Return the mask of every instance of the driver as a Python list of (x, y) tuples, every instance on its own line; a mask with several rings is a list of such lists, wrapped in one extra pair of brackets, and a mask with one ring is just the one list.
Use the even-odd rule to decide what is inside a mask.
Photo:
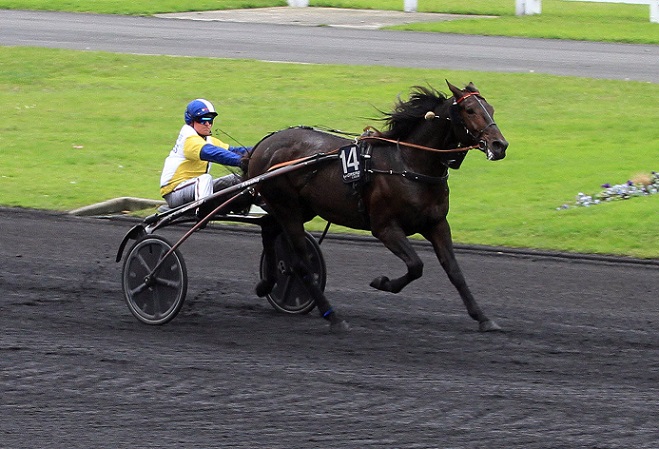
[(160, 182), (160, 192), (170, 208), (174, 208), (187, 203), (207, 197), (218, 191), (241, 182), (241, 177), (234, 173), (218, 178), (213, 179), (209, 172), (213, 162), (227, 166), (239, 167), (242, 158), (252, 147), (231, 146), (216, 138), (211, 136), (213, 121), (218, 115), (212, 103), (204, 99), (195, 99), (188, 104), (184, 114), (185, 124), (180, 130), (179, 135), (173, 148), (165, 160)]

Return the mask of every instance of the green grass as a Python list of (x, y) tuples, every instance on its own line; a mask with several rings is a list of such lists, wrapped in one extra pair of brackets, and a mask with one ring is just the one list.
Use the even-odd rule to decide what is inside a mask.
[(444, 77), (459, 86), (473, 80), (497, 111), (496, 119), (510, 144), (507, 159), (489, 163), (481, 153), (471, 153), (460, 170), (451, 172), (452, 199), (450, 218), (456, 242), (652, 257), (659, 257), (659, 195), (604, 204), (598, 206), (557, 211), (558, 206), (573, 201), (577, 192), (596, 193), (604, 182), (621, 183), (640, 172), (659, 170), (659, 110), (656, 104), (659, 88), (656, 84), (525, 74), (507, 74), (458, 71), (284, 64), (237, 60), (126, 55), (62, 50), (0, 47), (0, 174), (0, 205), (66, 210), (125, 195), (157, 199), (160, 169), (181, 125), (184, 106), (191, 98), (206, 97), (217, 103), (221, 118), (217, 126), (249, 146), (269, 132), (295, 124), (324, 125), (356, 133), (373, 121), (377, 109), (390, 110), (398, 94), (405, 96), (413, 85), (429, 83), (445, 92)]
[(0, 9), (46, 10), (53, 11), (85, 12), (90, 13), (136, 15), (150, 15), (160, 13), (216, 10), (284, 6), (288, 5), (286, 0), (196, 0), (192, 3), (179, 0), (88, 0), (84, 1), (78, 0), (0, 0)]
[[(542, 0), (542, 14), (533, 16), (515, 16), (515, 0), (441, 0), (418, 0), (418, 8), (420, 12), (490, 15), (501, 16), (495, 19), (476, 19), (406, 25), (393, 28), (403, 30), (513, 36), (653, 44), (659, 44), (659, 24), (649, 22), (649, 5), (638, 5), (576, 2), (564, 0)], [(184, 2), (177, 0), (97, 0), (91, 1), (69, 0), (0, 0), (0, 9), (25, 9), (143, 15), (149, 15), (157, 13), (282, 6), (288, 3), (284, 0), (198, 0), (194, 2)], [(310, 0), (310, 6), (338, 7), (362, 9), (379, 9), (402, 10), (403, 0)]]

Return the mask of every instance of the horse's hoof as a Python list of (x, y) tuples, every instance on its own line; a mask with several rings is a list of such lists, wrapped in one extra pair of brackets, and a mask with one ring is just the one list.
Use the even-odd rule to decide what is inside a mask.
[(502, 331), (502, 328), (493, 321), (488, 319), (488, 320), (480, 322), (479, 325), (479, 331), (483, 332), (487, 332)]
[(370, 284), (370, 286), (379, 290), (384, 291), (391, 291), (390, 279), (388, 277), (384, 276), (380, 276), (380, 277), (374, 279)]
[(263, 279), (258, 282), (258, 283), (255, 288), (255, 292), (258, 297), (264, 297), (268, 294), (272, 292), (272, 290), (274, 287), (274, 282), (270, 282), (264, 279)]
[(350, 327), (346, 321), (342, 319), (335, 321), (330, 324), (330, 332), (333, 334), (344, 334), (350, 331)]

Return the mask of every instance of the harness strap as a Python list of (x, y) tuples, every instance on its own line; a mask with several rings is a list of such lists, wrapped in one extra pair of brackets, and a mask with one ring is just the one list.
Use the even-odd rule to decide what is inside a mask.
[(340, 148), (328, 152), (322, 153), (318, 153), (308, 156), (288, 161), (285, 161), (274, 165), (268, 168), (266, 172), (270, 172), (279, 168), (288, 166), (315, 159), (319, 159), (336, 154), (337, 154)]
[(382, 174), (389, 175), (399, 175), (403, 177), (414, 181), (421, 182), (429, 184), (438, 184), (445, 183), (449, 176), (448, 172), (443, 176), (438, 177), (434, 177), (418, 173), (405, 170), (401, 171), (388, 170), (370, 169), (368, 173)]

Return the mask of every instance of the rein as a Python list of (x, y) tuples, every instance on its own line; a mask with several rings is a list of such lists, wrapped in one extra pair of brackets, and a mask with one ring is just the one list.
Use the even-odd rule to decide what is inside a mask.
[[(434, 177), (406, 170), (401, 171), (372, 169), (368, 169), (367, 172), (374, 174), (398, 175), (411, 180), (431, 184), (437, 184), (445, 182), (448, 178), (448, 171), (445, 175), (438, 177)], [(313, 160), (326, 159), (332, 156), (337, 155), (341, 148), (338, 148), (324, 153), (319, 153), (305, 157), (279, 163), (272, 166), (265, 172), (267, 173), (285, 167), (296, 165), (305, 165)], [(463, 151), (473, 148), (466, 147), (461, 149), (451, 150), (440, 150), (413, 144), (408, 144), (421, 149), (426, 149), (432, 151), (450, 152)], [(400, 142), (372, 136), (372, 138), (394, 143), (398, 145), (401, 144)], [(366, 140), (363, 136), (357, 140)]]
[[(357, 142), (371, 140), (376, 140), (394, 144), (426, 151), (442, 153), (453, 153), (467, 151), (480, 148), (480, 145), (475, 145), (444, 150), (425, 146), (407, 142), (403, 142), (378, 136), (360, 136), (355, 139)], [(268, 172), (275, 170), (279, 168), (300, 163), (323, 156), (328, 156), (333, 154), (337, 154), (340, 148), (338, 148), (330, 151), (288, 161), (281, 162), (270, 167), (267, 171)], [(410, 176), (412, 179), (419, 180), (416, 176)], [(392, 173), (386, 172), (389, 174), (394, 174)]]
[[(369, 125), (365, 130), (365, 134), (355, 138), (355, 143), (367, 141), (378, 141), (394, 144), (398, 147), (402, 146), (419, 150), (440, 153), (455, 153), (464, 152), (475, 149), (485, 149), (485, 142), (479, 139), (479, 144), (449, 149), (439, 149), (409, 142), (403, 142), (396, 140), (383, 137), (379, 135), (379, 131)], [(431, 177), (417, 173), (405, 171), (381, 170), (371, 170), (371, 173), (378, 173), (391, 175), (396, 174), (417, 181), (433, 183), (445, 181), (448, 176), (439, 178)], [(304, 157), (289, 161), (285, 161), (271, 166), (265, 173), (285, 167), (298, 164), (303, 164), (311, 160), (336, 154), (340, 151), (340, 147), (331, 151)], [(477, 99), (479, 105), (485, 113), (488, 119), (488, 123), (479, 133), (478, 140), (486, 129), (497, 125), (480, 101), (480, 92), (476, 91), (467, 93), (455, 100), (454, 105), (459, 104), (466, 99), (473, 96)], [(333, 132), (339, 132), (336, 130), (327, 130)], [(468, 129), (466, 133), (471, 134)]]
[(270, 167), (266, 170), (266, 173), (284, 167), (305, 162), (310, 160), (324, 158), (334, 154), (338, 154), (340, 148), (337, 148), (328, 152), (318, 153), (308, 156), (288, 161), (281, 162)]
[(467, 151), (481, 148), (481, 144), (462, 147), (458, 147), (458, 148), (442, 150), (417, 144), (390, 139), (379, 136), (361, 136), (356, 140), (376, 140), (395, 144), (399, 146), (403, 146), (421, 150), (426, 151), (442, 153), (451, 153)]

